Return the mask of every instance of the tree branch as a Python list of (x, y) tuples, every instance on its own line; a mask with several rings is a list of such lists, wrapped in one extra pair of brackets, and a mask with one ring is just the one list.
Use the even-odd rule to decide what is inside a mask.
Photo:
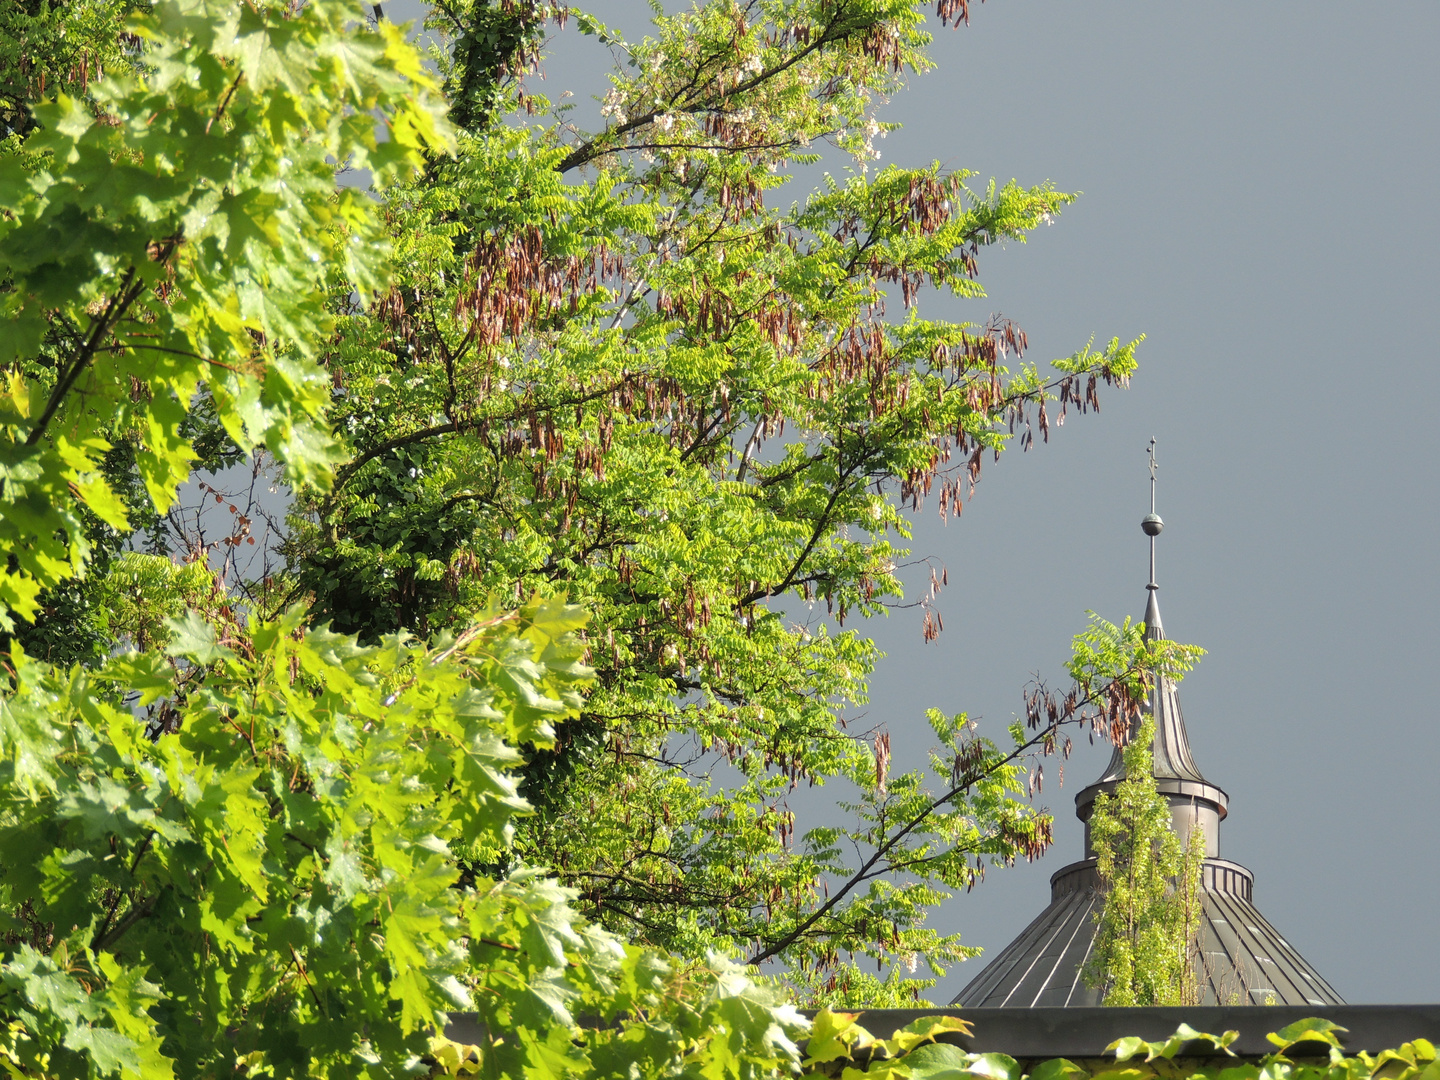
[(459, 430), (459, 425), (452, 422), (426, 428), (387, 440), (367, 450), (336, 472), (333, 484), (331, 499), (358, 470), (372, 460), (390, 451), (443, 434), (453, 433)]
[[(610, 141), (653, 122), (660, 116), (670, 113), (692, 114), (714, 108), (714, 101), (691, 101), (678, 106), (672, 99), (672, 104), (662, 109), (656, 109), (603, 132), (597, 138), (582, 144), (555, 165), (556, 171), (563, 173), (587, 163), (603, 153), (612, 152), (601, 147)], [(784, 72), (808, 56), (826, 46), (843, 40), (863, 29), (857, 26), (840, 33), (835, 32), (845, 19), (846, 10), (842, 7), (826, 30), (794, 54), (774, 67), (758, 73), (722, 94), (721, 101), (746, 93)]]
[(745, 962), (749, 965), (757, 965), (790, 947), (816, 923), (828, 914), (856, 887), (873, 876), (872, 869), (906, 837), (931, 817), (936, 810), (951, 801), (974, 785), (1054, 736), (1055, 732), (1065, 725), (1083, 723), (1086, 719), (1078, 710), (1094, 702), (1120, 679), (1110, 680), (1104, 688), (1093, 690), (1077, 704), (1077, 711), (1073, 716), (1053, 721), (1030, 739), (1001, 758), (991, 760), (964, 774), (947, 792), (931, 801), (921, 812), (877, 846), (874, 852), (848, 880), (823, 904), (797, 926), (775, 942), (767, 945)]
[(779, 584), (752, 591), (737, 601), (737, 607), (745, 607), (763, 597), (782, 593), (792, 585), (821, 537), (829, 526), (830, 515), (844, 490), (852, 474), (849, 470), (840, 472), (836, 486), (814, 527), (811, 537), (786, 576)]
[(208, 135), (214, 123), (220, 120), (244, 76), (243, 69), (231, 83), (224, 96), (218, 105), (214, 114), (207, 122), (203, 133)]
[(101, 314), (96, 317), (78, 355), (70, 367), (60, 378), (52, 391), (45, 408), (25, 442), (25, 446), (33, 446), (42, 438), (50, 422), (79, 377), (92, 361), (104, 338), (144, 289), (144, 283), (134, 284), (137, 270), (132, 266), (126, 271), (119, 288)]
[[(91, 951), (98, 951), (105, 946), (112, 937), (110, 929), (119, 906), (120, 900), (127, 890), (117, 888), (114, 900), (110, 905), (104, 921), (92, 940)], [(155, 830), (150, 830), (138, 847), (130, 865), (127, 876), (133, 878), (140, 861), (148, 851), (156, 835)], [(137, 917), (138, 905), (116, 929), (113, 936), (117, 938)]]

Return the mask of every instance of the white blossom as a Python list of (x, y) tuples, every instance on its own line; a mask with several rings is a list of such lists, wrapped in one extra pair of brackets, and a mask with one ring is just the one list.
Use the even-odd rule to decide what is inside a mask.
[(620, 124), (627, 123), (627, 118), (622, 109), (623, 97), (618, 88), (612, 88), (602, 101), (601, 116), (612, 117)]

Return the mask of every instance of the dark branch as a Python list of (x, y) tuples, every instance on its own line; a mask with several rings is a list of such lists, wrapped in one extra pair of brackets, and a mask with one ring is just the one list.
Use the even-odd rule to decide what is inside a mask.
[(1077, 711), (1071, 716), (1053, 721), (1041, 731), (1003, 757), (988, 760), (962, 775), (948, 791), (929, 802), (921, 812), (877, 846), (872, 854), (828, 900), (787, 934), (766, 946), (745, 962), (750, 965), (757, 965), (777, 955), (800, 939), (810, 928), (827, 915), (856, 887), (875, 875), (873, 868), (911, 833), (931, 817), (936, 810), (950, 802), (977, 783), (1053, 738), (1061, 726), (1083, 723), (1087, 719), (1079, 710), (1101, 698), (1120, 679), (1115, 679), (1102, 688), (1093, 690), (1077, 704)]
[[(714, 108), (714, 101), (690, 101), (682, 105), (672, 100), (671, 106), (661, 109), (653, 110), (604, 132), (599, 137), (576, 148), (556, 165), (556, 170), (563, 173), (583, 165), (603, 154), (619, 148), (607, 147), (610, 142), (655, 121), (659, 116), (671, 113), (693, 114)], [(830, 44), (842, 41), (868, 27), (858, 25), (842, 28), (846, 12), (842, 7), (825, 31), (784, 61), (743, 81), (722, 95), (723, 101), (746, 93), (781, 74), (808, 56)], [(733, 149), (725, 145), (722, 149)]]
[(119, 289), (111, 298), (105, 310), (96, 317), (78, 355), (57, 382), (41, 415), (26, 440), (25, 445), (34, 446), (43, 436), (50, 422), (79, 377), (91, 363), (105, 337), (143, 291), (144, 283), (135, 284), (136, 270), (133, 266), (125, 272)]

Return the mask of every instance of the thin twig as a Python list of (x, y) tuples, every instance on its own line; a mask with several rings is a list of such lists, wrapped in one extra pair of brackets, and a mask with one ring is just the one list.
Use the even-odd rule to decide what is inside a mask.
[(208, 135), (214, 123), (220, 120), (244, 75), (243, 69), (231, 83), (214, 114), (207, 122), (203, 133)]

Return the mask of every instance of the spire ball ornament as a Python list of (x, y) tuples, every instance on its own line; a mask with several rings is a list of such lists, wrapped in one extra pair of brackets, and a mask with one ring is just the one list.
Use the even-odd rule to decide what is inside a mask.
[(1155, 537), (1160, 534), (1163, 528), (1163, 521), (1156, 512), (1156, 477), (1157, 463), (1155, 453), (1156, 440), (1152, 435), (1147, 450), (1149, 462), (1151, 505), (1150, 513), (1142, 520), (1142, 530), (1149, 537), (1150, 557), (1150, 576), (1147, 588), (1152, 591), (1158, 589), (1155, 579)]

